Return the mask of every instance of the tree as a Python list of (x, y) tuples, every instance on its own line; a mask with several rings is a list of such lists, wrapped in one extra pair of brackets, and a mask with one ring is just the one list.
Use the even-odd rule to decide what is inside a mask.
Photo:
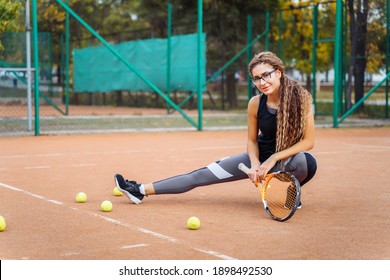
[(386, 29), (387, 25), (386, 12), (386, 0), (381, 0), (377, 1), (370, 2), (370, 8), (368, 12), (367, 40), (367, 55), (366, 55), (369, 59), (367, 62), (366, 73), (377, 74), (385, 67), (386, 43)]
[[(140, 38), (145, 34), (144, 30), (150, 28), (150, 24), (144, 18), (140, 17), (141, 10), (140, 9), (140, 0), (117, 0), (112, 3), (109, 9), (110, 13), (102, 18), (102, 26), (101, 31), (103, 36), (110, 38), (110, 40), (119, 42), (133, 40)], [(141, 1), (144, 2), (149, 2), (147, 1)]]
[[(369, 7), (368, 0), (348, 0), (348, 7), (350, 30), (351, 58), (350, 56), (348, 83), (349, 86), (347, 94), (347, 106), (351, 107), (351, 80), (353, 75), (354, 81), (355, 103), (359, 101), (364, 95), (364, 91), (365, 71), (367, 63), (366, 53), (367, 47), (366, 48), (367, 34), (367, 22)], [(363, 110), (365, 104), (362, 104), (357, 110), (357, 112)]]
[[(130, 25), (131, 21), (131, 11), (135, 9), (138, 5), (139, 1), (119, 0), (69, 0), (68, 4), (74, 12), (80, 16), (83, 20), (108, 41), (114, 43), (120, 42), (124, 32), (126, 32), (126, 27)], [(53, 40), (53, 61), (58, 67), (58, 75), (59, 81), (61, 76), (60, 70), (61, 60), (61, 54), (63, 45), (61, 41), (64, 39), (65, 27), (65, 21), (66, 11), (56, 1), (38, 0), (38, 20), (39, 32), (46, 32), (50, 33)], [(99, 44), (99, 43), (88, 30), (84, 28), (81, 24), (70, 16), (70, 36), (71, 48), (79, 48)]]
[[(287, 67), (291, 67), (303, 73), (306, 77), (306, 87), (311, 90), (312, 57), (313, 39), (313, 12), (316, 5), (318, 5), (318, 39), (326, 38), (330, 38), (334, 36), (334, 23), (335, 5), (332, 3), (321, 3), (321, 1), (281, 1), (283, 21), (283, 29), (281, 33), (283, 59)], [(320, 43), (315, 46), (317, 49), (317, 70), (323, 72), (327, 71), (332, 67), (333, 49), (333, 45), (328, 43)], [(275, 24), (272, 32), (277, 39), (280, 35), (279, 26)]]
[[(38, 37), (40, 47), (39, 50), (39, 59), (41, 64), (41, 68), (45, 68), (44, 71), (51, 71), (50, 67), (51, 67), (50, 63), (60, 65), (60, 36), (64, 31), (65, 12), (59, 8), (55, 1), (37, 0), (38, 16), (37, 14), (38, 22), (38, 32), (40, 33)], [(20, 7), (20, 15), (17, 20), (14, 21), (15, 31), (25, 31), (26, 19), (25, 14), (27, 2), (23, 1), (11, 1), (12, 4), (7, 4), (8, 9), (17, 3)], [(50, 46), (53, 46), (52, 52), (48, 52)], [(23, 57), (23, 64), (25, 64), (25, 57)], [(32, 5), (32, 1), (30, 1), (30, 5)], [(30, 21), (32, 17), (30, 14)], [(10, 1), (4, 1), (9, 3)]]
[[(266, 1), (249, 0), (251, 1), (223, 0), (205, 0), (203, 3), (203, 29), (207, 36), (207, 63), (209, 70), (216, 71), (233, 57), (243, 48), (246, 46), (247, 32), (247, 15), (253, 15), (260, 14), (264, 15), (267, 10), (272, 11), (276, 10), (279, 2), (270, 0)], [(196, 31), (197, 15), (197, 1), (189, 0), (172, 0), (173, 10), (173, 17), (175, 20), (175, 28), (182, 30), (179, 26), (183, 27), (186, 26), (188, 30)], [(244, 56), (234, 63), (221, 74), (221, 82), (223, 85), (226, 77), (227, 100), (230, 109), (237, 108), (237, 98), (235, 72), (247, 63)], [(221, 86), (221, 96), (224, 104), (225, 95), (223, 86)], [(257, 31), (261, 30), (265, 30), (265, 25), (261, 26), (257, 26)], [(151, 13), (151, 10), (144, 9), (146, 13)], [(160, 2), (158, 1), (144, 1), (141, 3), (150, 2)], [(145, 4), (140, 5), (147, 8)], [(147, 5), (151, 7), (154, 5)]]
[(18, 26), (17, 22), (21, 12), (22, 4), (21, 2), (12, 1), (8, 0), (0, 0), (0, 51), (4, 49), (4, 48), (1, 41), (1, 37), (4, 32), (11, 31), (16, 31), (20, 30), (20, 26)]
[[(319, 4), (319, 30), (318, 39), (334, 38), (335, 22), (336, 4), (331, 2), (329, 3)], [(322, 72), (326, 72), (332, 69), (334, 65), (333, 66), (334, 50), (334, 44), (327, 42), (317, 44), (317, 67), (318, 71)]]
[[(312, 38), (313, 34), (312, 27), (312, 9), (308, 8), (306, 1), (295, 1), (296, 4), (285, 2), (283, 6), (285, 10), (283, 13), (284, 17), (285, 34), (284, 34), (283, 54), (287, 54), (283, 57), (289, 66), (293, 67), (306, 75), (307, 86), (310, 90), (311, 84), (311, 76), (310, 76), (312, 67), (311, 62)], [(291, 61), (289, 65), (287, 61)]]

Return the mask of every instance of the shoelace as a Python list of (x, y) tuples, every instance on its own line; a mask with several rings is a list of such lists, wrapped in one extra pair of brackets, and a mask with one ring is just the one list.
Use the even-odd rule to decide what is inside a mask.
[(136, 185), (137, 184), (136, 181), (130, 181), (126, 179), (125, 182), (128, 183), (133, 184), (131, 185)]

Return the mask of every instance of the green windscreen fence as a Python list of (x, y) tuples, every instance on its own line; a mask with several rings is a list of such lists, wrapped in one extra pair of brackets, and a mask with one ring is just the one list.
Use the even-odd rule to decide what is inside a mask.
[[(197, 91), (197, 34), (188, 34), (190, 35), (171, 36), (171, 61), (169, 65), (167, 59), (168, 45), (168, 39), (152, 39), (126, 42), (114, 45), (113, 48), (119, 52), (123, 57), (145, 76), (156, 86), (163, 91), (167, 88), (167, 69), (170, 64), (170, 91)], [(140, 78), (111, 53), (106, 47), (90, 47), (73, 51), (74, 59), (74, 90), (76, 93), (85, 92), (105, 92), (117, 90), (140, 91), (152, 91), (151, 87)], [(206, 34), (202, 35), (201, 50), (201, 79), (202, 85), (205, 85), (206, 77)]]

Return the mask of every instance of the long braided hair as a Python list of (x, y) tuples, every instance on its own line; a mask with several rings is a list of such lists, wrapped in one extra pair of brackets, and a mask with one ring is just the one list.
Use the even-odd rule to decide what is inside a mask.
[(285, 73), (285, 68), (282, 61), (273, 52), (262, 52), (254, 56), (254, 57), (249, 64), (248, 69), (251, 75), (254, 67), (260, 64), (268, 64), (281, 72), (280, 85), (279, 91), (280, 97), (280, 103), (277, 112), (277, 122), (276, 145), (276, 152), (284, 150), (299, 142), (302, 138), (305, 127), (307, 117), (311, 110), (312, 98), (310, 93), (296, 81), (288, 77)]

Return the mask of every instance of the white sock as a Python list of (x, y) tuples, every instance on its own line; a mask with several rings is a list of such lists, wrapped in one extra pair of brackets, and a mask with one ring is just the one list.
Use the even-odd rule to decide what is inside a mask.
[(145, 191), (144, 184), (142, 184), (139, 186), (139, 190), (141, 194), (146, 195)]

